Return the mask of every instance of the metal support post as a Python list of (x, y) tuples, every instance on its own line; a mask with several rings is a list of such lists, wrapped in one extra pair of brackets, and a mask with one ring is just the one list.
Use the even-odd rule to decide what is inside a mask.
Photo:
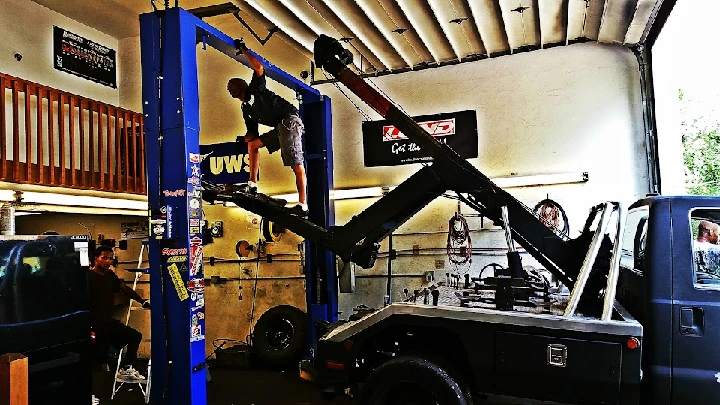
[[(301, 103), (300, 109), (305, 127), (305, 142), (308, 185), (309, 220), (315, 224), (327, 229), (334, 224), (334, 205), (329, 196), (330, 191), (333, 187), (332, 132), (332, 120), (330, 98), (322, 96), (318, 101)], [(306, 294), (308, 310), (308, 331), (309, 347), (314, 348), (318, 338), (315, 328), (315, 322), (319, 320), (337, 321), (338, 311), (338, 302), (337, 279), (334, 254), (327, 248), (306, 240), (306, 249), (308, 253), (305, 258)]]
[[(141, 15), (141, 59), (143, 71), (143, 93), (151, 232), (149, 256), (151, 272), (152, 320), (153, 404), (206, 404), (204, 334), (204, 292), (202, 262), (201, 205), (201, 182), (199, 144), (199, 107), (197, 57), (197, 44), (201, 42), (250, 67), (247, 57), (237, 52), (233, 39), (186, 11), (178, 7)], [(330, 99), (320, 97), (319, 92), (256, 55), (265, 67), (266, 76), (297, 92), (302, 99), (300, 108), (306, 128), (306, 140), (310, 220), (321, 226), (331, 226), (335, 214), (328, 196), (332, 185), (332, 164)], [(333, 321), (337, 319), (337, 288), (333, 256), (327, 249), (307, 243), (306, 262), (310, 336), (314, 335), (314, 321), (320, 319)]]
[(147, 14), (141, 16), (141, 33), (143, 76), (143, 91), (148, 179), (148, 195), (151, 225), (149, 255), (153, 309), (151, 313), (151, 348), (155, 369), (152, 376), (152, 402), (156, 404), (206, 404), (206, 375), (203, 367), (205, 359), (204, 322), (204, 301), (202, 259), (200, 177), (199, 132), (199, 108), (196, 51), (196, 31), (192, 16), (180, 8), (166, 10), (159, 15)]

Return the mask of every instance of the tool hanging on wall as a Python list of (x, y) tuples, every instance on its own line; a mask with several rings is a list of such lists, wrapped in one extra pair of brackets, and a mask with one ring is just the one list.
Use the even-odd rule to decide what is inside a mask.
[(565, 239), (569, 238), (569, 227), (567, 215), (561, 205), (547, 196), (546, 198), (536, 204), (532, 212), (550, 229), (554, 231), (559, 236)]
[(464, 274), (469, 270), (472, 259), (472, 245), (469, 228), (466, 220), (464, 216), (457, 211), (450, 220), (448, 227), (447, 245), (446, 250), (450, 264), (457, 275)]

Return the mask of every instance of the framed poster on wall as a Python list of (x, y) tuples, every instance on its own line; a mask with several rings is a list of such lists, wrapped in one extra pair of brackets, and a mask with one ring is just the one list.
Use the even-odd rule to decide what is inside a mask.
[(53, 26), (54, 68), (101, 84), (113, 88), (117, 88), (116, 71), (116, 51), (59, 27)]
[[(371, 121), (362, 123), (364, 158), (365, 167), (402, 165), (415, 163), (430, 162), (434, 159), (427, 154), (423, 152), (417, 144), (408, 138), (397, 128), (385, 120)], [(456, 112), (412, 117), (422, 128), (442, 142), (448, 145), (463, 158), (473, 158), (478, 157), (478, 139), (476, 111), (467, 110)]]

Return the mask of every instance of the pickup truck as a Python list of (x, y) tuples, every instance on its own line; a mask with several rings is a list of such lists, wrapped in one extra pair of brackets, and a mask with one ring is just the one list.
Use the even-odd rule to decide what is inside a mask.
[(694, 248), (699, 221), (720, 222), (720, 198), (682, 196), (678, 197), (653, 196), (638, 201), (630, 207), (621, 239), (616, 299), (612, 316), (607, 320), (576, 314), (572, 316), (479, 308), (444, 305), (398, 303), (387, 306), (356, 321), (340, 325), (323, 336), (318, 344), (315, 360), (323, 385), (337, 392), (348, 390), (358, 393), (362, 404), (435, 403), (450, 405), (470, 404), (485, 393), (577, 404), (713, 404), (720, 401), (720, 359), (713, 355), (713, 347), (720, 333), (720, 278), (697, 259), (705, 253)]

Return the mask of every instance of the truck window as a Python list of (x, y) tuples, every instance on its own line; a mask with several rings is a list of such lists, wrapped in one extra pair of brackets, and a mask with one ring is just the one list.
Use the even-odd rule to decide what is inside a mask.
[(692, 210), (690, 221), (693, 251), (695, 280), (696, 285), (701, 285), (705, 286), (712, 285), (720, 289), (720, 247), (718, 239), (720, 235), (720, 209), (712, 209), (705, 208)]
[(649, 213), (649, 209), (646, 205), (632, 209), (627, 213), (626, 225), (623, 237), (623, 244), (620, 265), (627, 269), (632, 269), (642, 274), (644, 270), (645, 247), (647, 234), (647, 221)]
[(24, 323), (54, 318), (84, 309), (87, 296), (87, 270), (80, 265), (79, 255), (74, 249), (73, 240), (63, 237), (53, 239), (33, 240), (14, 239), (0, 240), (0, 309), (5, 308), (5, 313), (0, 313), (0, 322)]

